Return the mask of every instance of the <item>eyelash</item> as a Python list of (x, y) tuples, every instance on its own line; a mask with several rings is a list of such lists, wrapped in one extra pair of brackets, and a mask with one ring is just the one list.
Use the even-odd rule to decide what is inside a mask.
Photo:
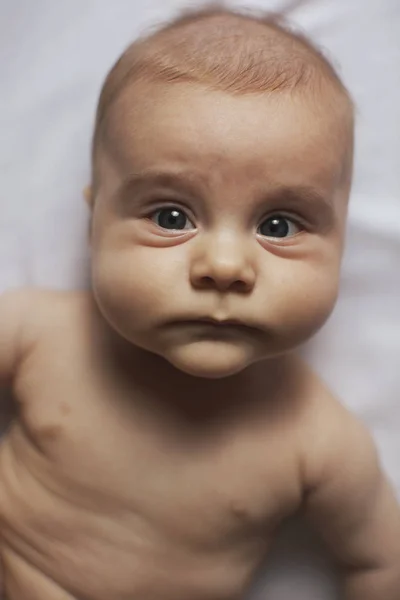
[(165, 202), (160, 201), (151, 204), (150, 206), (146, 207), (145, 216), (146, 218), (150, 218), (159, 211), (164, 210), (178, 210), (184, 213), (191, 219), (194, 219), (193, 213), (188, 206), (183, 203), (179, 201), (170, 202), (169, 200), (165, 200)]

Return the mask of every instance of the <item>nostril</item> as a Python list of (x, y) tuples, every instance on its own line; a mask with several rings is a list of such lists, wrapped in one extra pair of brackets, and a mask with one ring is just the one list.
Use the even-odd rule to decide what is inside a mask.
[(216, 278), (216, 279), (210, 276), (202, 276), (197, 282), (197, 287), (204, 289), (214, 289), (227, 290), (234, 291), (240, 293), (248, 293), (251, 289), (251, 285), (246, 281), (241, 279), (235, 280), (225, 280), (223, 281)]
[(201, 282), (200, 282), (202, 286), (208, 288), (215, 287), (215, 282), (212, 277), (209, 276), (205, 276), (201, 278)]
[(250, 286), (246, 281), (240, 280), (234, 282), (233, 286), (238, 292), (243, 293), (249, 292), (251, 288), (251, 284)]

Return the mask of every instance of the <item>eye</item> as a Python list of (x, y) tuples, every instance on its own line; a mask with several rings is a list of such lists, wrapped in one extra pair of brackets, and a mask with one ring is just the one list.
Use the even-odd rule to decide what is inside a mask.
[(172, 207), (167, 208), (163, 208), (156, 211), (152, 214), (151, 219), (160, 227), (164, 229), (171, 230), (184, 230), (193, 229), (194, 227), (192, 223), (183, 210)]
[(297, 224), (290, 218), (279, 215), (273, 215), (261, 223), (257, 231), (260, 235), (271, 238), (282, 238), (293, 237), (301, 231), (301, 226)]

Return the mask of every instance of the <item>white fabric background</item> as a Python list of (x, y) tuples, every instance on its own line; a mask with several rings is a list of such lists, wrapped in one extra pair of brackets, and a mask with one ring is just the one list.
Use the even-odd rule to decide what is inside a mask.
[[(154, 23), (189, 2), (167, 0), (0, 0), (0, 290), (27, 284), (65, 288), (84, 284), (87, 265), (86, 234), (87, 216), (81, 192), (89, 177), (89, 142), (96, 100), (104, 75), (121, 51), (143, 27)], [(341, 296), (333, 318), (306, 350), (312, 362), (342, 399), (369, 425), (377, 442), (384, 465), (400, 496), (400, 107), (400, 0), (306, 0), (303, 6), (293, 11), (292, 19), (319, 41), (337, 64), (358, 105), (356, 172), (352, 198)], [(335, 596), (323, 555), (315, 547), (307, 530), (297, 526), (280, 539), (259, 586), (255, 590), (251, 599), (286, 600), (332, 600)], [(254, 0), (247, 4), (276, 9), (284, 1)]]

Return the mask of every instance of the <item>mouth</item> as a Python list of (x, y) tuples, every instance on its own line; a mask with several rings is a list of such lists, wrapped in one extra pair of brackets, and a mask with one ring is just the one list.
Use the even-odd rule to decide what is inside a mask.
[(211, 330), (215, 332), (240, 333), (254, 336), (262, 333), (260, 328), (255, 327), (238, 320), (234, 319), (219, 320), (209, 317), (202, 317), (202, 318), (177, 321), (172, 324), (184, 327), (196, 327), (205, 330)]

